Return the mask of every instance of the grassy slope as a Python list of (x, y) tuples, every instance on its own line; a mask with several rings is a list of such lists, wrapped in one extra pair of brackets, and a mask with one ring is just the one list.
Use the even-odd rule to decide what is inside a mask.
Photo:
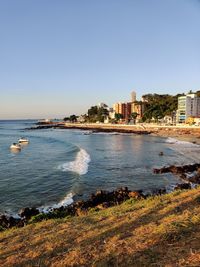
[(89, 215), (85, 216), (44, 221), (39, 223), (32, 224), (20, 229), (13, 229), (0, 233), (0, 266), (103, 266), (193, 266), (200, 266), (200, 186), (199, 188), (187, 191), (178, 191), (170, 194), (141, 201), (129, 200), (121, 205), (101, 211), (90, 211)]

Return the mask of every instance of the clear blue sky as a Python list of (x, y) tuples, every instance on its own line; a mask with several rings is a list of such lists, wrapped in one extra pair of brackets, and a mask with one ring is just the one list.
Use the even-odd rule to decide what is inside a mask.
[(186, 92), (190, 89), (195, 90), (200, 89), (200, 0), (194, 0), (42, 0), (0, 0), (0, 118), (27, 118), (60, 117), (73, 113), (80, 114), (86, 112), (90, 106), (100, 102), (104, 102), (110, 104), (119, 101), (128, 101), (132, 90), (136, 90), (138, 97), (146, 93), (175, 94), (179, 92)]

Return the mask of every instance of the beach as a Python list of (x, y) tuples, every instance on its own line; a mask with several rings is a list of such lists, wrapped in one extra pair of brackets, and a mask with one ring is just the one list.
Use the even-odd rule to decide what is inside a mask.
[(56, 124), (46, 124), (37, 126), (35, 127), (39, 129), (48, 128), (52, 128), (73, 129), (88, 130), (100, 132), (114, 132), (141, 134), (147, 134), (155, 136), (166, 137), (172, 137), (177, 138), (180, 140), (184, 140), (190, 142), (195, 142), (200, 145), (200, 126), (178, 125), (180, 126), (167, 126), (152, 124), (138, 124), (134, 125), (118, 124), (111, 124), (83, 123), (58, 123)]

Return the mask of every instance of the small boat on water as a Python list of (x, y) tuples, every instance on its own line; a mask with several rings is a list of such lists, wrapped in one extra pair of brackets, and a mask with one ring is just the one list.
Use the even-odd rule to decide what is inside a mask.
[(10, 149), (15, 150), (21, 150), (21, 148), (20, 144), (16, 143), (13, 143), (10, 147)]
[(22, 137), (17, 141), (20, 143), (27, 143), (25, 144), (29, 143), (29, 140), (26, 138)]

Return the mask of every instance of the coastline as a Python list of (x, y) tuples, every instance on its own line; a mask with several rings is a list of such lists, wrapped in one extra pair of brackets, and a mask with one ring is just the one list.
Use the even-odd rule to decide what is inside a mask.
[(106, 124), (86, 123), (58, 123), (54, 124), (47, 124), (39, 125), (26, 129), (29, 130), (46, 129), (51, 128), (68, 129), (72, 129), (97, 132), (109, 132), (137, 134), (142, 135), (142, 134), (146, 135), (150, 135), (162, 137), (172, 137), (176, 138), (180, 140), (187, 141), (192, 143), (196, 143), (200, 145), (200, 127), (192, 126), (164, 126), (148, 124), (127, 125), (121, 124)]
[[(116, 133), (142, 134), (158, 136), (167, 137), (175, 137), (182, 140), (186, 140), (190, 142), (200, 143), (200, 128), (184, 127), (172, 127), (156, 126), (132, 125), (125, 125), (91, 124), (79, 124), (72, 123), (68, 124), (40, 125), (30, 128), (31, 129), (59, 128), (60, 129), (76, 129), (89, 131), (85, 133), (88, 134), (95, 132), (107, 132)], [(179, 189), (188, 189), (189, 187), (185, 188), (183, 183), (191, 183), (200, 184), (200, 180), (193, 181), (188, 179), (187, 175), (184, 176), (181, 169), (181, 173), (177, 172), (176, 166), (170, 166), (173, 167), (170, 171), (172, 174), (177, 175), (183, 180), (182, 187), (177, 184), (179, 187)], [(162, 193), (166, 193), (166, 188), (161, 188), (152, 193), (152, 195), (156, 195)], [(61, 207), (55, 209), (50, 207), (50, 211), (59, 211), (65, 209), (66, 207), (70, 207), (70, 205), (66, 206), (62, 205)], [(40, 214), (44, 214), (44, 211), (39, 211), (38, 207), (36, 208), (28, 207), (24, 209), (36, 211)], [(164, 169), (160, 171), (158, 170), (151, 170), (155, 173), (162, 173), (166, 172), (165, 167), (163, 167)], [(71, 206), (76, 208), (76, 201)], [(21, 225), (22, 221), (18, 221), (17, 224)], [(197, 162), (197, 169), (200, 168), (199, 164)], [(76, 214), (76, 210), (71, 213)], [(112, 194), (116, 195), (115, 190)], [(134, 195), (137, 192), (133, 191)], [(20, 215), (21, 219), (24, 217)], [(145, 193), (144, 191), (140, 191), (141, 192)], [(117, 203), (116, 199), (114, 202)], [(177, 168), (181, 168), (180, 166)], [(193, 172), (197, 170), (195, 169)]]
[(95, 266), (174, 266), (174, 262), (178, 266), (199, 266), (200, 260), (199, 246), (200, 228), (200, 187), (191, 190), (175, 191), (172, 193), (145, 199), (130, 199), (121, 204), (107, 209), (101, 208), (95, 209), (91, 209), (88, 213), (71, 217), (46, 219), (28, 224), (21, 228), (15, 228), (0, 232), (0, 240), (1, 244), (0, 253), (0, 266), (91, 266), (91, 262)]
[[(163, 167), (159, 169), (151, 169), (155, 174), (170, 173), (182, 179), (169, 193), (164, 187), (145, 195), (145, 191), (132, 191), (125, 187), (109, 191), (97, 191), (85, 200), (75, 201), (67, 206), (61, 206), (53, 208), (46, 213), (36, 207), (26, 207), (20, 211), (18, 218), (5, 214), (0, 214), (0, 242), (2, 243), (0, 265), (7, 266), (24, 266), (31, 265), (35, 266), (39, 264), (57, 266), (61, 265), (66, 266), (90, 266), (92, 261), (98, 266), (155, 266), (155, 262), (162, 266), (166, 266), (166, 257), (170, 267), (174, 264), (174, 257), (183, 263), (183, 250), (186, 250), (184, 259), (188, 260), (188, 251), (192, 251), (192, 258), (198, 265), (192, 265), (193, 261), (189, 260), (188, 266), (199, 266), (199, 245), (198, 239), (200, 218), (199, 214), (200, 192), (200, 162), (192, 165), (188, 165)], [(159, 129), (157, 133), (155, 129), (138, 131), (131, 126), (110, 127), (93, 127), (89, 125), (81, 127), (73, 124), (68, 127), (62, 125), (51, 126), (47, 128), (73, 129), (86, 130), (85, 135), (95, 132), (102, 132), (137, 134), (143, 134), (166, 137), (172, 137), (193, 142), (199, 141), (198, 132), (192, 130), (192, 134), (188, 133), (188, 129), (178, 136), (178, 129), (174, 131)]]
[(185, 190), (192, 189), (200, 185), (200, 163), (196, 163), (187, 165), (179, 166), (172, 165), (168, 167), (163, 167), (159, 169), (153, 169), (152, 171), (156, 174), (171, 173), (179, 177), (182, 181), (181, 183), (177, 183), (169, 193), (165, 187), (154, 190), (150, 193), (146, 193), (142, 190), (138, 190), (134, 191), (128, 189), (128, 187), (122, 187), (117, 189), (113, 191), (109, 191), (97, 190), (96, 193), (91, 194), (89, 198), (85, 200), (79, 200), (72, 203), (68, 205), (62, 205), (57, 207), (53, 207), (53, 206), (46, 211), (38, 207), (26, 207), (20, 210), (18, 214), (15, 216), (6, 213), (0, 214), (0, 232), (14, 227), (20, 228), (32, 223), (50, 219), (57, 219), (61, 218), (78, 216), (87, 215), (90, 210), (93, 209), (97, 210), (105, 209), (122, 204), (124, 202), (130, 199), (141, 200), (147, 199), (150, 197), (154, 197), (167, 194), (179, 190)]

